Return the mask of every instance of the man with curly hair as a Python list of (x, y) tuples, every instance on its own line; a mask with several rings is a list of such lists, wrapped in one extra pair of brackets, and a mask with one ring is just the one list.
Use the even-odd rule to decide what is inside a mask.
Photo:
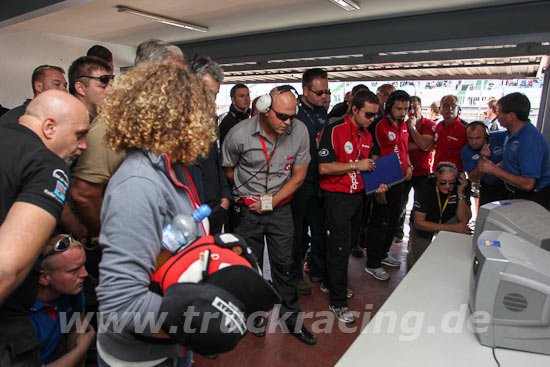
[[(99, 118), (107, 124), (106, 142), (114, 151), (126, 153), (126, 158), (111, 179), (106, 191), (101, 213), (101, 231), (99, 240), (104, 252), (100, 265), (101, 278), (97, 291), (105, 332), (99, 334), (97, 346), (100, 366), (125, 365), (137, 361), (140, 366), (173, 366), (181, 356), (181, 348), (176, 344), (150, 342), (152, 337), (168, 337), (148, 321), (152, 315), (158, 325), (162, 297), (148, 288), (162, 245), (162, 231), (177, 214), (191, 214), (198, 206), (199, 202), (185, 165), (191, 163), (201, 154), (207, 154), (209, 145), (215, 140), (214, 101), (206, 86), (186, 68), (174, 64), (156, 63), (137, 66), (120, 77), (111, 95), (106, 98), (100, 109)], [(119, 333), (114, 324), (104, 323), (110, 317), (120, 316), (129, 312), (135, 315)], [(200, 224), (200, 237), (207, 231)]]

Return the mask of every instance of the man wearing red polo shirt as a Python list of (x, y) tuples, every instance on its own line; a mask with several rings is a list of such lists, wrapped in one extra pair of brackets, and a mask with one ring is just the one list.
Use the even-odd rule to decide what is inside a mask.
[(433, 166), (435, 167), (442, 161), (454, 163), (459, 170), (463, 170), (461, 159), (461, 150), (467, 142), (466, 130), (467, 122), (462, 120), (459, 116), (459, 108), (457, 96), (452, 95), (448, 95), (441, 98), (440, 110), (443, 120), (437, 126), (434, 138), (435, 150), (436, 151)]
[[(365, 271), (378, 280), (389, 280), (390, 276), (381, 265), (399, 267), (401, 262), (389, 255), (388, 253), (396, 233), (401, 212), (401, 208), (404, 197), (405, 181), (393, 186), (385, 193), (375, 193), (375, 200), (367, 233), (367, 261)], [(408, 137), (407, 124), (405, 120), (410, 106), (410, 95), (401, 89), (392, 93), (385, 104), (384, 115), (382, 119), (376, 126), (375, 143), (380, 157), (397, 152), (405, 180), (409, 181), (412, 176), (412, 167), (408, 153)]]
[(372, 136), (366, 129), (375, 119), (378, 109), (378, 99), (373, 93), (367, 90), (362, 90), (353, 96), (350, 109), (344, 120), (328, 125), (321, 133), (318, 152), (320, 177), (319, 181), (322, 192), (329, 233), (327, 240), (327, 271), (328, 277), (322, 287), (326, 286), (330, 294), (330, 304), (329, 308), (336, 316), (339, 321), (349, 324), (355, 322), (354, 314), (347, 309), (348, 303), (347, 298), (353, 297), (353, 292), (347, 289), (348, 271), (348, 261), (352, 246), (358, 239), (363, 201), (362, 197), (363, 181), (359, 171), (370, 171), (374, 169), (374, 161), (369, 156), (372, 146)]

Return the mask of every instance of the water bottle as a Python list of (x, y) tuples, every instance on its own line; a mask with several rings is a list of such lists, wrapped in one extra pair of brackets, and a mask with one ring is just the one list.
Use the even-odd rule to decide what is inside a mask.
[(178, 214), (173, 218), (172, 222), (163, 229), (162, 238), (162, 245), (168, 250), (173, 253), (177, 252), (190, 244), (197, 239), (200, 232), (198, 225), (207, 217), (211, 214), (211, 209), (207, 204), (203, 204), (193, 212), (191, 216), (184, 214)]

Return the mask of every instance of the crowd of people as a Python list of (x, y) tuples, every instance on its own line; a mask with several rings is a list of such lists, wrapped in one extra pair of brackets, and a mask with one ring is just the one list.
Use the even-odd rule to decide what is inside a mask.
[[(528, 118), (531, 104), (524, 94), (513, 93), (489, 102), (488, 121), (466, 122), (460, 118), (459, 98), (448, 94), (430, 105), (430, 116), (424, 117), (420, 98), (385, 83), (374, 92), (360, 84), (329, 112), (330, 92), (327, 72), (317, 67), (303, 72), (301, 93), (290, 85), (280, 85), (252, 102), (246, 84), (236, 84), (230, 91), (232, 106), (223, 118), (216, 117), (214, 101), (224, 77), (222, 67), (208, 57), (185, 58), (180, 48), (158, 40), (150, 40), (138, 45), (134, 66), (114, 80), (112, 53), (98, 45), (71, 63), (67, 77), (61, 66), (39, 65), (30, 76), (34, 98), (4, 113), (0, 119), (1, 180), (0, 201), (0, 366), (84, 366), (87, 353), (93, 354), (98, 366), (191, 366), (193, 350), (211, 356), (232, 349), (248, 329), (260, 338), (265, 336), (272, 305), (260, 296), (273, 289), (280, 307), (278, 318), (282, 330), (310, 346), (318, 341), (305, 325), (299, 298), (310, 294), (313, 283), (329, 296), (327, 307), (342, 324), (356, 322), (347, 300), (355, 295), (348, 281), (349, 256), (366, 257), (364, 271), (381, 282), (391, 279), (386, 267), (401, 267), (401, 262), (389, 254), (393, 242), (402, 241), (407, 200), (411, 189), (415, 191), (406, 269), (410, 269), (428, 247), (435, 233), (442, 230), (470, 234), (471, 198), (479, 187), (479, 205), (498, 200), (517, 198), (535, 201), (550, 211), (550, 173), (548, 163), (548, 143)], [(167, 257), (164, 241), (176, 215), (194, 213), (204, 203), (212, 210), (207, 220), (198, 220), (196, 237), (222, 248), (219, 253), (232, 259), (219, 268), (234, 266), (231, 276), (212, 276), (211, 258), (209, 249), (189, 261), (178, 281), (188, 287), (156, 290), (159, 269)], [(368, 194), (362, 172), (376, 172), (378, 159), (395, 154), (402, 179), (378, 185)], [(231, 331), (223, 333), (208, 326), (199, 338), (196, 331), (179, 330), (197, 316), (208, 324), (207, 309), (220, 312)], [(271, 271), (271, 284), (261, 278), (265, 246)], [(123, 319), (130, 315), (121, 328), (104, 321), (102, 315)], [(175, 254), (185, 260), (187, 242)], [(67, 320), (88, 321), (82, 326), (65, 324)], [(193, 311), (174, 309), (174, 304), (192, 307)], [(241, 322), (242, 313), (251, 316), (251, 322)], [(253, 268), (253, 275), (239, 267)]]

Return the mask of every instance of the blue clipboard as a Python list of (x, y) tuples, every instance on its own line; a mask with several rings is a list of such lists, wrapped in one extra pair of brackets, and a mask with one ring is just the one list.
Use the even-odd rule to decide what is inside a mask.
[(365, 192), (369, 194), (376, 191), (381, 184), (385, 184), (389, 187), (404, 181), (404, 177), (397, 153), (393, 153), (379, 158), (375, 160), (376, 168), (372, 171), (361, 171)]

